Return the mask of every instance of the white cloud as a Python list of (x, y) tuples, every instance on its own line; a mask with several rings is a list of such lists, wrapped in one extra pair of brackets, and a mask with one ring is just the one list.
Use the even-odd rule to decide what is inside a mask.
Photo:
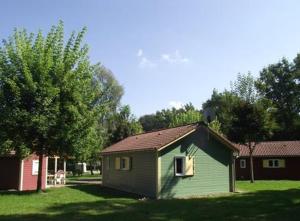
[(144, 54), (143, 50), (141, 49), (140, 48), (137, 52), (137, 54), (136, 54), (139, 60), (139, 67), (142, 68), (152, 68), (156, 66), (156, 63), (147, 58)]
[(175, 52), (170, 54), (166, 53), (167, 54), (161, 54), (161, 60), (165, 61), (172, 64), (177, 63), (186, 63), (190, 61), (189, 58), (182, 56), (180, 52), (178, 51), (180, 50), (176, 50)]
[(141, 49), (139, 49), (137, 53), (137, 56), (140, 57), (143, 55), (143, 50)]
[(170, 101), (169, 104), (170, 106), (176, 108), (174, 109), (179, 109), (183, 107), (184, 106), (182, 102), (180, 101)]
[(152, 68), (156, 66), (156, 64), (147, 58), (145, 57), (141, 57), (141, 59), (139, 63), (139, 67), (142, 68), (148, 68), (146, 67)]
[(149, 59), (144, 53), (143, 49), (139, 48), (136, 54), (136, 55), (139, 61), (139, 65), (137, 65), (141, 68), (151, 68), (155, 67), (159, 64), (161, 64), (164, 62), (171, 64), (176, 64), (187, 63), (191, 60), (189, 58), (185, 57), (181, 54), (179, 50), (175, 50), (175, 52), (173, 53), (165, 53), (160, 55), (160, 59)]

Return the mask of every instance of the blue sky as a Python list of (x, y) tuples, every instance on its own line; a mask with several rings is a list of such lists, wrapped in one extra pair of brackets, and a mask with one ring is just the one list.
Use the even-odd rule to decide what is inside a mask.
[(89, 27), (85, 40), (90, 46), (90, 57), (93, 62), (100, 62), (113, 71), (116, 77), (126, 90), (121, 103), (130, 105), (134, 114), (138, 116), (154, 112), (158, 110), (191, 102), (199, 109), (205, 100), (209, 98), (214, 88), (220, 91), (230, 87), (230, 81), (234, 81), (238, 72), (245, 73), (252, 72), (254, 76), (258, 76), (260, 70), (268, 64), (276, 62), (284, 56), (292, 60), (300, 50), (300, 31), (299, 27), (300, 15), (300, 1), (257, 0), (241, 1), (209, 0), (205, 1), (161, 0), (125, 0), (48, 0), (6, 1), (2, 0), (1, 4), (0, 23), (0, 39), (6, 38), (12, 31), (14, 27), (24, 27), (34, 32), (41, 28), (46, 33), (53, 24), (57, 24), (60, 19), (64, 21), (67, 35), (73, 30), (78, 30), (84, 26)]

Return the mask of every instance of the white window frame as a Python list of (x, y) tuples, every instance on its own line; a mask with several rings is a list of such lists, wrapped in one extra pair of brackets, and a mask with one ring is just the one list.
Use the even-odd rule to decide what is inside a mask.
[(39, 160), (32, 160), (32, 175), (38, 175), (39, 169)]
[(240, 159), (240, 168), (244, 169), (245, 167), (246, 169), (246, 159)]
[[(184, 156), (178, 156), (174, 157), (174, 172), (175, 176), (185, 176), (185, 161), (186, 157)], [(182, 173), (177, 173), (177, 159), (181, 159), (182, 161)]]

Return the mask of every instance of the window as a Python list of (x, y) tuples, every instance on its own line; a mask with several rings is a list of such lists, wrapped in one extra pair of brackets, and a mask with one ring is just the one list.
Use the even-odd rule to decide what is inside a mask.
[(273, 160), (269, 160), (268, 162), (268, 166), (271, 167), (273, 167)]
[(174, 158), (174, 172), (175, 176), (193, 176), (194, 174), (194, 168), (195, 170), (194, 163), (194, 157), (192, 156), (179, 156)]
[(130, 170), (131, 168), (131, 158), (129, 157), (122, 157), (121, 160), (121, 169), (124, 170)]
[(38, 175), (39, 167), (39, 160), (33, 160), (32, 163), (32, 175)]
[(246, 168), (246, 160), (244, 159), (240, 159), (240, 168)]
[(130, 170), (131, 166), (131, 158), (129, 157), (116, 157), (115, 160), (115, 169), (118, 170)]
[(184, 176), (185, 172), (184, 174), (185, 170), (184, 172), (185, 164), (185, 157), (175, 157), (175, 176)]
[(269, 159), (267, 160), (263, 160), (263, 167), (266, 168), (285, 168), (285, 160), (283, 159)]
[(127, 159), (123, 158), (121, 160), (121, 168), (123, 171), (126, 167), (126, 160)]

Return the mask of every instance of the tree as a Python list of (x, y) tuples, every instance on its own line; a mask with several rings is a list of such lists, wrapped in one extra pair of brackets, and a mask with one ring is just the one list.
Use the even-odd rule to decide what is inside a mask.
[(191, 103), (189, 103), (178, 109), (173, 108), (171, 109), (164, 109), (160, 111), (158, 111), (154, 114), (141, 116), (139, 120), (139, 121), (143, 127), (144, 130), (147, 131), (155, 130), (159, 129), (172, 127), (179, 126), (192, 123), (197, 122), (202, 120), (202, 114), (199, 109), (198, 111)]
[[(111, 124), (113, 124), (114, 117), (116, 116), (118, 108), (119, 108), (121, 99), (124, 93), (124, 89), (119, 83), (111, 71), (99, 63), (93, 66), (93, 86), (97, 89), (93, 90), (96, 91), (96, 104), (101, 106), (102, 108), (99, 113), (97, 121), (98, 135), (101, 141), (99, 146), (93, 150), (89, 151), (89, 155), (85, 159), (81, 159), (81, 161), (85, 161), (89, 163), (90, 167), (91, 174), (93, 174), (93, 166), (99, 162), (99, 150), (111, 144), (111, 136), (110, 132)], [(97, 90), (98, 87), (102, 90)]]
[(87, 45), (81, 45), (86, 29), (82, 29), (77, 35), (73, 32), (65, 44), (63, 24), (61, 21), (57, 26), (53, 26), (49, 33), (44, 37), (41, 31), (36, 35), (32, 33), (28, 34), (25, 30), (15, 30), (13, 34), (8, 40), (4, 40), (0, 50), (0, 126), (1, 130), (0, 139), (0, 148), (2, 152), (14, 150), (18, 156), (23, 157), (31, 153), (36, 153), (39, 157), (39, 168), (37, 190), (41, 190), (43, 156), (59, 155), (63, 157), (74, 156), (79, 158), (89, 154), (93, 149), (98, 147), (101, 140), (98, 135), (97, 118), (102, 109), (96, 97), (101, 88), (93, 84), (92, 67), (89, 62)]
[(226, 135), (228, 134), (228, 130), (230, 129), (230, 125), (232, 120), (232, 110), (234, 106), (239, 100), (240, 99), (237, 95), (230, 91), (226, 90), (225, 91), (221, 93), (214, 89), (210, 99), (207, 100), (202, 106), (203, 111), (206, 112), (209, 110), (210, 114), (214, 116), (212, 118), (210, 115), (210, 119), (204, 119), (210, 121), (214, 120), (215, 116), (217, 118), (221, 125), (221, 132)]
[(232, 82), (231, 83), (231, 92), (241, 99), (247, 102), (252, 103), (253, 103), (259, 99), (259, 96), (256, 89), (255, 84), (255, 80), (249, 71), (249, 73), (247, 74), (238, 74), (237, 77), (236, 81)]
[(222, 134), (221, 128), (221, 124), (217, 117), (214, 119), (214, 120), (208, 123), (209, 128), (210, 128), (219, 134)]
[(163, 121), (159, 116), (160, 114), (160, 112), (156, 112), (156, 114), (152, 114), (144, 115), (139, 118), (139, 121), (142, 126), (144, 131), (150, 131), (156, 129), (166, 128), (168, 125), (168, 123)]
[(299, 78), (300, 68), (300, 57), (299, 55), (295, 58), (294, 63), (290, 63), (287, 59), (283, 58), (279, 63), (272, 64), (265, 68), (260, 72), (260, 76), (256, 83), (257, 88), (261, 96), (262, 96), (272, 101), (277, 111), (276, 115), (275, 113), (276, 120), (280, 127), (280, 130), (275, 134), (274, 138), (281, 140), (300, 139), (300, 115), (299, 117), (300, 109), (300, 83)]
[(200, 111), (193, 109), (191, 109), (184, 112), (175, 114), (176, 115), (172, 116), (171, 121), (169, 125), (169, 127), (173, 127), (180, 126), (187, 124), (189, 124), (201, 121), (203, 119), (201, 114)]
[(110, 133), (111, 135), (110, 140), (110, 144), (117, 142), (129, 136), (134, 135), (143, 131), (141, 125), (131, 113), (130, 108), (128, 105), (124, 105), (126, 106), (121, 107), (114, 117), (112, 122), (111, 123)]
[(228, 137), (231, 141), (247, 146), (249, 151), (250, 166), (251, 182), (254, 182), (253, 159), (253, 153), (258, 142), (263, 140), (272, 135), (273, 128), (275, 127), (275, 123), (270, 112), (263, 107), (263, 105), (259, 105), (259, 103), (250, 103), (241, 99), (234, 107), (232, 112), (233, 116), (230, 127), (228, 133)]
[(120, 104), (120, 101), (124, 93), (124, 89), (123, 88), (119, 83), (112, 72), (99, 63), (93, 67), (93, 81), (96, 86), (96, 87), (100, 86), (101, 90), (99, 94), (97, 95), (98, 99), (97, 101), (102, 105), (105, 104), (105, 107), (109, 110), (115, 113)]

